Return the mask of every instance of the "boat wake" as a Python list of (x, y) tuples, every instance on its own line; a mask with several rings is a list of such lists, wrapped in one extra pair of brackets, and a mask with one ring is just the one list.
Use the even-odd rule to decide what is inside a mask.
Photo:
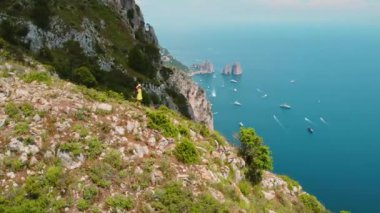
[(330, 124), (322, 117), (320, 117), (320, 121), (325, 124), (328, 125)]
[(278, 119), (276, 115), (273, 115), (273, 117), (276, 122), (281, 128), (285, 129), (284, 125), (283, 125), (279, 119)]
[(310, 124), (315, 125), (311, 120), (306, 117), (303, 119)]

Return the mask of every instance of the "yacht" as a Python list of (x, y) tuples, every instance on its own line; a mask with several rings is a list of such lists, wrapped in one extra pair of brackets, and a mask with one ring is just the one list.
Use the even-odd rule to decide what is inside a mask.
[(285, 104), (281, 104), (280, 107), (284, 109), (289, 109), (293, 108), (289, 105), (284, 103)]
[(239, 122), (240, 127), (244, 127), (244, 124), (241, 122)]
[(240, 102), (236, 101), (235, 100), (234, 105), (241, 106), (242, 104)]
[(314, 133), (314, 129), (310, 127), (308, 127), (307, 130), (310, 134), (313, 134)]
[(231, 79), (230, 82), (234, 83), (238, 83), (239, 82), (233, 79)]
[(235, 88), (232, 90), (235, 92), (239, 91)]

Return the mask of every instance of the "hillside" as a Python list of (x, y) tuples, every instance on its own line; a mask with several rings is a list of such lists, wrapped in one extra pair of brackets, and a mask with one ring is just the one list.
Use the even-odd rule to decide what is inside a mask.
[(0, 175), (0, 212), (77, 212), (81, 211), (98, 212), (272, 212), (325, 212), (324, 207), (312, 196), (304, 192), (298, 183), (285, 176), (278, 176), (268, 171), (262, 171), (262, 180), (254, 186), (245, 175), (249, 173), (249, 166), (235, 148), (230, 146), (224, 138), (217, 133), (164, 107), (156, 109), (137, 105), (133, 102), (125, 101), (120, 94), (98, 91), (67, 82), (50, 73), (50, 67), (39, 63), (30, 58), (19, 60), (11, 60), (5, 50), (0, 50)]
[[(26, 54), (43, 63), (52, 66), (60, 77), (75, 83), (105, 91), (111, 90), (122, 94), (126, 99), (133, 100), (135, 87), (138, 83), (142, 83), (144, 87), (144, 105), (158, 105), (163, 104), (179, 112), (185, 116), (207, 125), (212, 129), (213, 121), (210, 104), (207, 100), (203, 90), (193, 84), (188, 84), (188, 77), (168, 68), (162, 66), (160, 48), (153, 27), (146, 23), (139, 7), (134, 0), (96, 0), (88, 1), (66, 0), (2, 0), (0, 4), (0, 36), (12, 47), (12, 51)], [(190, 95), (197, 96), (192, 103), (188, 100)], [(174, 72), (176, 81), (169, 81)]]

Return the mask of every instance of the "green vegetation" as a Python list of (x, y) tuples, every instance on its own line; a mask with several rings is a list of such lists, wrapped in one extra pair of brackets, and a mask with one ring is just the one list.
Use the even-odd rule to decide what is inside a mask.
[(169, 183), (162, 189), (155, 192), (153, 199), (152, 206), (156, 211), (163, 212), (200, 212), (211, 213), (228, 212), (223, 205), (218, 202), (211, 196), (207, 194), (201, 196), (197, 198), (187, 189), (183, 189), (179, 183)]
[(90, 87), (96, 86), (97, 82), (95, 78), (89, 69), (88, 67), (83, 66), (78, 68), (77, 68), (72, 71), (72, 77), (73, 79), (76, 83), (84, 85)]
[(108, 150), (104, 158), (104, 161), (110, 165), (114, 168), (118, 169), (122, 167), (122, 160), (121, 153), (117, 150), (113, 149), (109, 149), (111, 150)]
[(300, 184), (296, 181), (288, 176), (284, 175), (280, 175), (279, 177), (280, 177), (288, 184), (288, 188), (289, 190), (293, 190), (294, 187), (300, 187)]
[(181, 143), (177, 144), (175, 150), (174, 149), (174, 154), (178, 160), (184, 163), (189, 164), (194, 164), (199, 162), (200, 161), (200, 157), (198, 152), (195, 146), (191, 141), (187, 139), (183, 139), (183, 140)]
[(24, 165), (17, 157), (13, 156), (7, 156), (9, 157), (5, 157), (3, 161), (4, 165), (9, 169), (14, 172), (21, 171), (19, 170), (23, 169)]
[(29, 103), (23, 103), (17, 104), (13, 102), (8, 102), (5, 106), (5, 113), (12, 119), (19, 120), (22, 116), (27, 117), (29, 117), (34, 115), (37, 113), (33, 106)]
[(102, 152), (105, 147), (105, 145), (97, 138), (91, 138), (87, 141), (88, 147), (87, 154), (89, 157), (89, 158), (93, 159), (99, 156)]
[(240, 137), (239, 139), (241, 143), (240, 153), (244, 159), (246, 163), (247, 170), (246, 175), (253, 184), (256, 184), (260, 182), (262, 178), (262, 170), (272, 170), (273, 166), (272, 167), (272, 162), (271, 153), (268, 146), (263, 145), (262, 138), (256, 135), (254, 129), (250, 128), (241, 128), (240, 133)]
[(77, 203), (77, 206), (78, 210), (83, 211), (84, 211), (90, 208), (90, 204), (87, 200), (83, 199), (79, 199)]
[(90, 187), (85, 187), (83, 193), (83, 198), (86, 200), (90, 201), (94, 200), (99, 193), (99, 191), (97, 187), (95, 186), (88, 186)]
[(79, 124), (77, 124), (73, 126), (73, 131), (79, 134), (82, 138), (87, 136), (89, 133), (88, 129), (83, 125)]
[(37, 82), (49, 84), (52, 82), (52, 79), (50, 75), (46, 72), (30, 72), (28, 73), (23, 75), (22, 78), (26, 83), (30, 83), (35, 81)]
[(63, 173), (63, 171), (62, 167), (58, 166), (51, 166), (53, 167), (49, 167), (46, 172), (46, 179), (51, 185), (55, 186), (57, 185), (59, 180)]
[(118, 194), (111, 197), (107, 198), (106, 203), (111, 207), (115, 209), (128, 210), (132, 209), (133, 207), (133, 202), (130, 198), (123, 195)]
[(167, 116), (165, 112), (152, 112), (148, 113), (148, 115), (149, 118), (148, 127), (154, 129), (161, 131), (162, 131), (162, 134), (167, 137), (171, 137), (175, 138), (178, 136), (179, 132), (179, 131), (176, 127), (171, 121), (169, 117)]
[(28, 133), (30, 128), (28, 123), (24, 122), (19, 122), (21, 123), (17, 123), (15, 127), (14, 132), (16, 135), (20, 135)]
[(111, 185), (112, 181), (115, 177), (116, 176), (115, 174), (116, 172), (114, 168), (108, 164), (103, 162), (98, 162), (100, 163), (97, 163), (93, 166), (89, 168), (89, 174), (90, 178), (94, 183), (100, 187), (105, 188)]
[(239, 182), (238, 185), (239, 188), (242, 193), (246, 196), (250, 194), (252, 190), (252, 186), (251, 185), (248, 181), (243, 180)]
[(326, 211), (323, 205), (319, 202), (315, 196), (307, 194), (303, 194), (299, 197), (302, 203), (303, 203), (305, 207), (307, 212), (314, 213), (325, 213)]
[(69, 152), (73, 154), (74, 156), (78, 156), (83, 153), (84, 149), (83, 144), (79, 142), (74, 141), (71, 141), (64, 143), (60, 145), (60, 150), (64, 152)]

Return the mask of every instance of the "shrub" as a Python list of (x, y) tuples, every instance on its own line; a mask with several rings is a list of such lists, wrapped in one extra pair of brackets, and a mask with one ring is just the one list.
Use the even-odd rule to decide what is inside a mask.
[(268, 147), (263, 145), (262, 139), (256, 135), (255, 131), (251, 128), (241, 128), (240, 133), (240, 140), (241, 144), (240, 153), (244, 159), (246, 163), (247, 169), (247, 176), (254, 185), (260, 182), (262, 178), (262, 170), (271, 170), (273, 166), (272, 167), (272, 162), (271, 153)]
[(177, 144), (175, 149), (174, 152), (175, 155), (178, 160), (184, 163), (188, 164), (192, 164), (197, 163), (200, 161), (200, 157), (198, 151), (197, 151), (195, 146), (190, 140), (186, 139), (184, 139), (181, 143)]
[(5, 157), (3, 163), (4, 161), (4, 165), (12, 171), (16, 172), (20, 170), (24, 167), (24, 165), (17, 157), (11, 156), (7, 156), (9, 157)]
[(82, 137), (86, 137), (89, 133), (85, 126), (78, 124), (77, 124), (73, 126), (73, 131), (79, 134), (81, 138)]
[(169, 118), (162, 112), (155, 112), (151, 113), (148, 113), (149, 118), (148, 127), (154, 129), (162, 131), (163, 135), (167, 137), (177, 137), (179, 133), (178, 129), (174, 126)]
[(47, 29), (49, 25), (50, 21), (50, 18), (53, 14), (49, 6), (49, 1), (43, 0), (34, 0), (34, 6), (32, 9), (31, 14), (31, 18), (34, 24), (43, 29)]
[(97, 187), (95, 186), (89, 186), (91, 187), (86, 187), (84, 190), (83, 194), (83, 198), (86, 200), (90, 200), (90, 201), (92, 200), (98, 195), (99, 191)]
[(316, 197), (308, 194), (302, 194), (299, 198), (304, 205), (308, 213), (309, 212), (318, 213), (322, 213), (326, 212), (324, 206), (318, 201)]
[(114, 149), (110, 149), (106, 154), (104, 158), (104, 161), (110, 165), (115, 168), (121, 168), (122, 164), (122, 160), (121, 155), (119, 151)]
[(52, 166), (47, 169), (45, 176), (47, 180), (51, 185), (55, 186), (59, 183), (58, 182), (62, 175), (63, 170), (62, 167), (56, 166)]
[(21, 111), (26, 117), (33, 116), (36, 112), (32, 104), (28, 103), (24, 103), (19, 106), (19, 107)]
[(87, 210), (88, 208), (89, 210), (90, 204), (87, 200), (83, 199), (79, 199), (77, 203), (77, 206), (78, 210), (83, 211)]
[(27, 83), (30, 83), (35, 81), (38, 82), (43, 83), (50, 84), (52, 80), (50, 75), (46, 72), (30, 72), (26, 74), (25, 73), (22, 77), (22, 80)]
[(288, 188), (289, 190), (293, 190), (294, 187), (298, 187), (301, 185), (298, 182), (288, 176), (284, 175), (280, 175), (281, 178), (288, 184)]
[(96, 86), (97, 82), (95, 78), (91, 72), (87, 67), (82, 66), (82, 67), (77, 68), (72, 71), (72, 79), (76, 82), (83, 85), (90, 87)]
[(104, 145), (98, 138), (90, 138), (87, 143), (89, 148), (87, 153), (90, 158), (95, 158), (99, 156), (102, 152), (105, 146)]
[(69, 152), (73, 154), (74, 156), (78, 156), (83, 153), (83, 145), (81, 143), (77, 142), (71, 142), (73, 141), (69, 142), (68, 142), (60, 145), (60, 150), (65, 152)]
[(31, 176), (26, 179), (26, 180), (24, 188), (26, 193), (27, 193), (27, 196), (32, 199), (36, 199), (45, 194), (46, 190), (46, 182), (44, 178), (39, 176)]
[(247, 181), (243, 180), (239, 182), (238, 185), (238, 186), (240, 190), (245, 196), (249, 195), (252, 189), (251, 184)]
[(10, 118), (14, 118), (18, 117), (18, 116), (20, 112), (16, 104), (12, 102), (8, 103), (5, 106), (5, 112)]
[(21, 123), (16, 124), (14, 132), (16, 134), (24, 134), (28, 133), (30, 128), (28, 123), (24, 122), (19, 122)]
[(110, 186), (112, 182), (111, 181), (113, 180), (115, 171), (109, 164), (101, 162), (95, 166), (91, 167), (89, 170), (89, 175), (92, 181), (97, 185), (104, 188)]
[(115, 208), (116, 209), (129, 210), (133, 208), (133, 201), (129, 198), (123, 195), (119, 195), (121, 194), (117, 195), (114, 196), (106, 198), (106, 203), (111, 207)]
[(192, 202), (192, 195), (190, 191), (185, 189), (182, 189), (181, 185), (178, 183), (170, 183), (167, 185), (161, 190), (156, 191), (155, 196), (156, 200), (157, 201), (153, 202), (152, 207), (153, 207), (160, 212), (188, 212), (191, 210)]
[(179, 132), (181, 135), (182, 136), (186, 137), (190, 137), (190, 132), (188, 127), (187, 129), (187, 127), (183, 125), (179, 125), (178, 128)]

